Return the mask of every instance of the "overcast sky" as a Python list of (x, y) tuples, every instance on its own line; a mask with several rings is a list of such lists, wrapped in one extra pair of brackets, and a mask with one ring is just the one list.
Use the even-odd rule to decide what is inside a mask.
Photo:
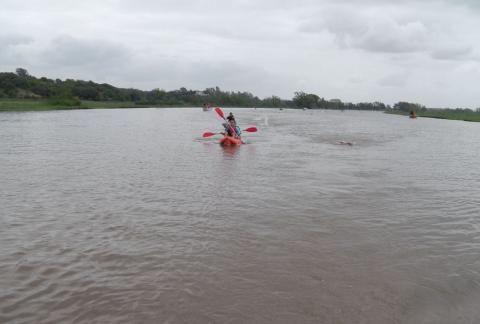
[(296, 91), (312, 92), (326, 99), (338, 98), (345, 102), (380, 101), (391, 104), (401, 100), (416, 102), (432, 107), (480, 107), (480, 0), (438, 0), (434, 1), (390, 0), (186, 0), (0, 0), (0, 71), (12, 71), (22, 66), (35, 76), (82, 79), (148, 90), (155, 88), (171, 90), (183, 87), (198, 89), (217, 86), (224, 90), (249, 91), (261, 97), (276, 95), (289, 100)]

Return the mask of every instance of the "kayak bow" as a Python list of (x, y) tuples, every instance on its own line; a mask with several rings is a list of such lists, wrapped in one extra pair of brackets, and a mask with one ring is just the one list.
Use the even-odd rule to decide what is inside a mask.
[(220, 145), (227, 146), (232, 146), (239, 145), (243, 144), (242, 140), (238, 138), (236, 138), (232, 136), (225, 136), (219, 141)]

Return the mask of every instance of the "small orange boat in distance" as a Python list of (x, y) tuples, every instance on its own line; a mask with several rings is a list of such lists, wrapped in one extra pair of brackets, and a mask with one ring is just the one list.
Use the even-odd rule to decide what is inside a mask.
[(410, 111), (410, 113), (409, 117), (412, 118), (412, 119), (417, 117), (415, 111), (411, 110), (413, 111)]

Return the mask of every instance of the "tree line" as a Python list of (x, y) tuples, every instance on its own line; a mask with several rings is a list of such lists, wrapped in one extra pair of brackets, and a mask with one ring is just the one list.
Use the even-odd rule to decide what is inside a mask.
[(292, 100), (287, 100), (274, 96), (261, 99), (248, 92), (223, 91), (218, 87), (207, 88), (203, 90), (190, 90), (183, 87), (177, 90), (167, 91), (160, 89), (155, 89), (148, 91), (130, 88), (120, 88), (104, 83), (97, 83), (90, 81), (68, 79), (64, 80), (58, 79), (40, 78), (30, 75), (26, 69), (18, 68), (15, 73), (9, 72), (0, 73), (0, 98), (33, 99), (47, 99), (54, 103), (66, 105), (78, 105), (82, 100), (97, 101), (132, 102), (139, 105), (178, 106), (200, 106), (207, 104), (218, 106), (285, 108), (358, 110), (374, 110), (378, 111), (393, 110), (404, 112), (425, 110), (425, 106), (415, 103), (401, 102), (397, 103), (392, 107), (381, 102), (345, 103), (338, 99), (326, 100), (317, 95), (303, 92), (296, 92)]
[(303, 92), (295, 92), (295, 95), (293, 99), (293, 103), (298, 107), (302, 108), (313, 109), (317, 108), (324, 109), (356, 110), (372, 110), (383, 111), (391, 108), (391, 107), (381, 102), (375, 102), (371, 103), (367, 102), (363, 103), (345, 103), (338, 99), (325, 100), (324, 98), (320, 98), (317, 94), (310, 94)]
[(148, 91), (130, 88), (120, 88), (104, 83), (100, 84), (90, 81), (68, 79), (64, 80), (57, 79), (53, 80), (45, 77), (37, 78), (31, 75), (24, 68), (17, 68), (16, 73), (6, 72), (0, 73), (0, 98), (33, 99), (72, 100), (110, 101), (133, 102), (142, 105), (156, 105), (201, 106), (206, 103), (217, 105), (247, 107), (288, 106), (290, 102), (274, 97), (261, 99), (248, 92), (222, 91), (218, 87), (206, 89), (202, 91), (190, 90), (183, 87), (177, 90), (167, 91), (160, 89), (155, 89)]

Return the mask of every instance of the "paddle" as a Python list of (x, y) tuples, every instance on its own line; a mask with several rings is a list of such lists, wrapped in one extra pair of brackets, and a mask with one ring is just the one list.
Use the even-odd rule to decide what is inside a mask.
[(210, 132), (206, 132), (201, 136), (204, 138), (210, 137), (218, 134), (222, 134), (220, 133), (214, 133)]
[(224, 114), (220, 107), (216, 107), (215, 110), (215, 111), (221, 118), (225, 120)]
[[(210, 132), (206, 132), (201, 136), (205, 138), (208, 137), (209, 137), (219, 134), (223, 134), (221, 133), (214, 133)], [(255, 127), (252, 127), (242, 130), (244, 132), (257, 132), (257, 128)]]

